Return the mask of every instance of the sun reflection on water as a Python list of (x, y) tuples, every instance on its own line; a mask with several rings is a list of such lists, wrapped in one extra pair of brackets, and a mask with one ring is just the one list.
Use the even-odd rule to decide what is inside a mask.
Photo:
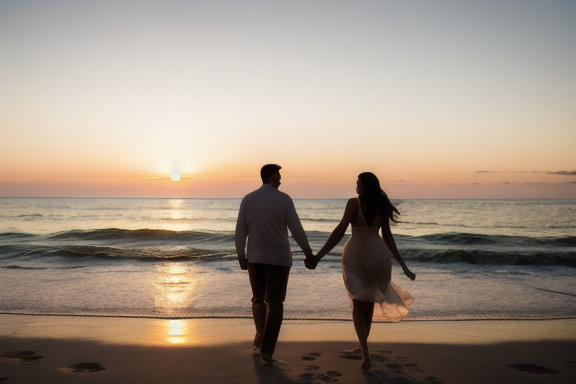
[(187, 336), (186, 328), (186, 324), (183, 320), (177, 319), (169, 320), (168, 342), (172, 344), (181, 344), (187, 341), (186, 334)]
[[(157, 266), (154, 284), (156, 288), (155, 301), (155, 307), (158, 313), (164, 316), (173, 316), (179, 314), (184, 314), (189, 307), (196, 285), (194, 278), (193, 268), (180, 263), (168, 263)], [(164, 331), (170, 344), (183, 344), (191, 341), (189, 332), (184, 321), (177, 319), (170, 319)]]
[(184, 201), (182, 200), (169, 200), (170, 210), (171, 208), (171, 214), (170, 216), (172, 220), (179, 220), (183, 218), (182, 206)]
[(191, 229), (190, 216), (190, 210), (186, 207), (185, 200), (181, 199), (172, 199), (167, 201), (166, 211), (162, 209), (161, 216), (158, 216), (159, 220), (159, 228), (171, 231), (186, 231)]

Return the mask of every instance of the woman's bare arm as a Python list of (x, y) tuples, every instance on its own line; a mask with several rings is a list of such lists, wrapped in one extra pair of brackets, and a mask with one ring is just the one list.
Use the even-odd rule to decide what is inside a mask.
[(411, 272), (404, 262), (399, 252), (392, 234), (390, 228), (389, 221), (385, 217), (382, 226), (382, 235), (383, 239), (386, 244), (392, 255), (398, 262), (402, 268), (407, 277), (414, 281), (416, 276), (413, 272)]
[(316, 258), (316, 263), (336, 246), (342, 239), (349, 225), (355, 217), (357, 213), (358, 207), (358, 200), (352, 197), (347, 203), (343, 216), (339, 224), (334, 230), (321, 250), (317, 253)]

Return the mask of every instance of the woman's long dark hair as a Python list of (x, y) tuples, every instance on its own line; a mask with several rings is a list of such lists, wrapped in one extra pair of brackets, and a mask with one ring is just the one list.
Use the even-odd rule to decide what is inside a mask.
[(365, 202), (364, 206), (360, 205), (366, 221), (369, 225), (373, 225), (375, 217), (377, 212), (381, 215), (382, 219), (387, 218), (395, 222), (394, 213), (400, 214), (398, 210), (392, 204), (386, 194), (381, 188), (378, 178), (372, 172), (363, 172), (358, 177), (362, 184), (363, 189), (360, 193), (361, 201)]

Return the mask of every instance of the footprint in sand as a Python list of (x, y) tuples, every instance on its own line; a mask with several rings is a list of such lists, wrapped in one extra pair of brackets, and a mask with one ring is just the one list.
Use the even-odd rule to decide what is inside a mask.
[[(403, 356), (393, 356), (392, 351), (386, 350), (380, 350), (369, 355), (372, 362), (372, 368), (365, 373), (371, 377), (371, 380), (377, 380), (369, 382), (404, 383), (419, 383), (442, 384), (437, 378), (432, 376), (424, 377), (422, 370), (418, 368), (418, 364), (410, 362), (408, 358)], [(341, 358), (360, 361), (362, 360), (360, 348), (355, 348), (351, 350), (342, 350), (340, 354)]]
[(31, 364), (39, 362), (39, 360), (43, 358), (43, 356), (37, 356), (35, 351), (19, 351), (17, 352), (11, 352), (0, 355), (0, 362), (16, 363), (23, 364)]
[(513, 365), (509, 365), (509, 367), (514, 368), (523, 372), (526, 372), (532, 374), (560, 374), (561, 372), (545, 367), (535, 365), (531, 364), (517, 364)]
[(361, 352), (361, 348), (355, 348), (351, 350), (343, 350), (341, 353), (340, 357), (343, 358), (353, 360), (362, 360)]
[(75, 364), (69, 367), (61, 368), (60, 370), (70, 373), (91, 373), (101, 371), (105, 369), (105, 368), (101, 366), (97, 363), (87, 362), (85, 363), (81, 363)]
[(307, 360), (309, 361), (316, 360), (316, 358), (321, 356), (321, 354), (313, 352), (311, 353), (309, 353), (309, 354), (302, 357), (303, 360)]
[(307, 373), (300, 375), (300, 379), (307, 383), (310, 382), (323, 382), (330, 383), (330, 382), (334, 383), (339, 381), (335, 378), (342, 376), (342, 373), (334, 371), (328, 371), (324, 373)]
[[(342, 376), (342, 373), (336, 371), (332, 371), (320, 372), (321, 368), (319, 365), (309, 365), (305, 368), (308, 372), (303, 374), (298, 377), (306, 383), (310, 383), (312, 382), (316, 383), (320, 382), (331, 383), (335, 383), (339, 380), (335, 378)], [(303, 360), (311, 361), (316, 360), (317, 357), (323, 356), (319, 353), (312, 352), (302, 357)]]

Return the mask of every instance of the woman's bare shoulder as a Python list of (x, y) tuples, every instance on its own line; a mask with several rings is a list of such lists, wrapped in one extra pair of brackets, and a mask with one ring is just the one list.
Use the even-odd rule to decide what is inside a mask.
[(349, 222), (353, 221), (356, 216), (357, 211), (359, 206), (357, 198), (350, 198), (347, 203), (346, 208), (344, 214), (344, 220), (348, 222)]
[(346, 210), (351, 210), (355, 212), (356, 212), (359, 206), (359, 203), (358, 198), (350, 198), (347, 202), (346, 206)]
[(351, 197), (353, 198), (349, 198), (347, 202), (347, 205), (353, 205), (357, 206), (358, 204), (358, 197)]

